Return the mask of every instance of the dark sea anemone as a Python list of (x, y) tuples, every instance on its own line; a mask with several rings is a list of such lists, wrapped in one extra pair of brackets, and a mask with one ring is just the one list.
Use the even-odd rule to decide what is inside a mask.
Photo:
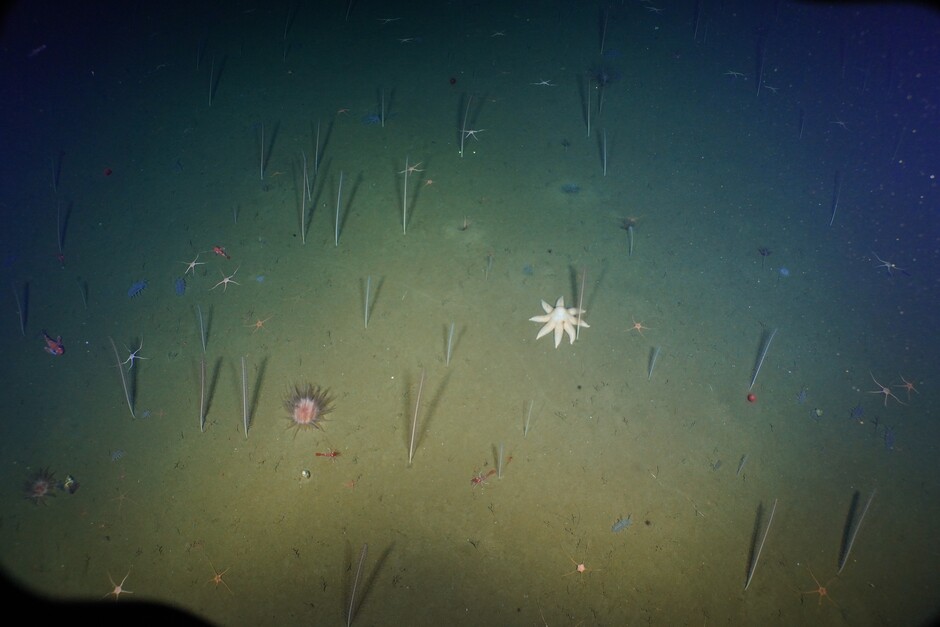
[(293, 390), (284, 401), (285, 408), (288, 412), (289, 427), (297, 430), (314, 428), (323, 430), (320, 424), (324, 419), (324, 415), (333, 410), (332, 403), (333, 399), (329, 394), (329, 390), (306, 383), (303, 387), (295, 385)]
[(33, 473), (24, 485), (24, 496), (28, 499), (32, 500), (35, 504), (46, 504), (46, 498), (56, 496), (54, 492), (56, 485), (54, 474), (47, 468), (40, 469)]

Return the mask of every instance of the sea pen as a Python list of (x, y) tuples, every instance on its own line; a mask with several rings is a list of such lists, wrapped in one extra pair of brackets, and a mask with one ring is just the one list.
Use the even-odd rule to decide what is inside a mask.
[(750, 391), (755, 383), (772, 341), (774, 339), (777, 329), (774, 329), (768, 339), (766, 343), (762, 352), (753, 376), (750, 384), (748, 390)]
[(260, 128), (261, 135), (260, 150), (261, 161), (260, 162), (260, 178), (263, 183), (264, 179), (264, 168), (265, 164), (264, 157), (264, 125), (262, 120)]
[(418, 413), (421, 395), (425, 378), (425, 371), (423, 368), (415, 405), (409, 448), (409, 465), (412, 464), (415, 442), (416, 429)]
[(370, 294), (371, 284), (371, 274), (367, 279), (365, 291), (364, 319), (364, 326), (367, 330), (368, 327), (369, 309)]
[(750, 455), (746, 453), (741, 458), (739, 462), (735, 477), (739, 476), (747, 461)]
[(19, 296), (18, 290), (14, 282), (11, 279), (11, 287), (13, 291), (17, 307), (19, 320), (22, 335), (25, 337), (25, 322), (23, 310)]
[(409, 168), (409, 159), (406, 154), (406, 159), (404, 172), (403, 197), (403, 209), (402, 218), (403, 234), (406, 234), (407, 218), (407, 188)]
[(384, 87), (381, 91), (381, 104), (380, 115), (381, 127), (384, 128), (385, 126), (385, 104)]
[[(212, 101), (213, 90), (214, 74), (214, 54), (211, 62), (208, 89), (208, 106), (211, 107)], [(198, 55), (197, 57), (197, 70), (198, 68)]]
[(607, 145), (607, 138), (606, 129), (603, 129), (602, 134), (602, 144), (603, 166), (603, 176), (607, 176), (607, 158), (608, 154)]
[(241, 357), (243, 404), (243, 416), (245, 436), (248, 439), (249, 417), (248, 395), (247, 378), (247, 371), (246, 360), (244, 356)]
[(303, 184), (304, 188), (302, 191), (301, 227), (302, 239), (302, 244), (305, 245), (305, 224), (306, 202), (310, 194), (307, 171), (307, 162), (305, 153), (302, 149), (303, 167)]
[(631, 257), (634, 249), (634, 225), (630, 223), (627, 227), (629, 242), (629, 249), (628, 256)]
[(661, 347), (656, 347), (653, 352), (651, 357), (650, 362), (648, 373), (648, 381), (650, 381), (652, 376), (653, 372), (658, 356), (660, 353)]
[(853, 530), (845, 551), (840, 562), (837, 574), (841, 573), (847, 561), (856, 537), (864, 518), (875, 495), (877, 489), (873, 489), (871, 494)]
[(582, 325), (581, 317), (583, 312), (583, 307), (582, 309), (585, 284), (586, 274), (586, 267), (583, 267), (582, 272), (579, 300), (578, 309), (576, 331), (576, 339), (579, 339), (579, 331)]
[(765, 542), (771, 526), (777, 504), (777, 499), (775, 499), (767, 526), (753, 561), (750, 566), (744, 590), (746, 591), (750, 583), (754, 573)]
[(368, 548), (368, 544), (364, 543), (361, 550), (357, 569), (350, 596), (350, 602), (347, 617), (346, 626), (350, 627), (354, 616), (356, 593), (361, 576), (365, 560), (367, 556)]
[(63, 241), (64, 235), (62, 227), (61, 216), (61, 209), (60, 204), (57, 200), (56, 204), (57, 216), (57, 242), (58, 250), (60, 257), (63, 253)]
[(468, 96), (467, 104), (461, 130), (460, 147), (460, 157), (463, 158), (464, 154), (464, 147), (465, 139), (467, 135), (466, 129), (467, 121), (472, 100), (472, 96)]
[(87, 295), (88, 288), (87, 283), (80, 278), (79, 277), (78, 284), (80, 289), (80, 293), (82, 300), (84, 308), (87, 309), (88, 307), (87, 299), (88, 293)]
[(898, 153), (903, 137), (906, 132), (906, 127), (902, 127), (901, 132), (898, 137), (896, 145), (891, 158), (892, 163), (896, 162), (897, 157)]
[(835, 190), (831, 216), (829, 223), (830, 228), (834, 221), (838, 205), (840, 195), (841, 191), (841, 173), (837, 170), (835, 177)]
[(320, 121), (318, 121), (317, 126), (315, 146), (314, 163), (314, 178), (318, 173), (319, 146), (320, 134)]
[(127, 384), (123, 367), (115, 344), (112, 338), (109, 337), (116, 360), (117, 366), (121, 379), (126, 401), (131, 414), (132, 418), (136, 418)]
[(201, 387), (200, 401), (199, 420), (200, 432), (204, 432), (205, 422), (205, 394), (206, 372), (206, 361), (204, 356), (200, 361)]
[(534, 404), (534, 400), (530, 400), (528, 409), (526, 417), (524, 423), (524, 437), (527, 437), (527, 435), (529, 428), (532, 411)]
[(201, 307), (200, 305), (197, 305), (197, 310), (200, 327), (200, 336), (202, 345), (203, 353), (206, 354), (206, 335)]
[(501, 441), (498, 446), (497, 465), (497, 478), (501, 479), (502, 475), (503, 463), (503, 455), (504, 449), (503, 444)]
[(447, 341), (446, 354), (446, 358), (445, 365), (449, 366), (451, 355), (452, 347), (452, 343), (455, 327), (455, 323), (451, 322), (449, 329)]
[(586, 137), (590, 139), (591, 129), (591, 98), (592, 80), (589, 79), (587, 85), (587, 101), (586, 114), (587, 130)]
[(334, 240), (335, 246), (338, 246), (338, 240), (340, 224), (340, 210), (342, 186), (344, 174), (342, 170), (340, 173), (335, 216), (335, 221)]

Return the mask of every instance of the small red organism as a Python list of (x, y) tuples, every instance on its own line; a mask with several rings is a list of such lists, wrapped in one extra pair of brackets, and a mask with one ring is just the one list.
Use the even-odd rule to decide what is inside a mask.
[(757, 400), (756, 394), (750, 393), (746, 396), (746, 400), (750, 403), (755, 403)]

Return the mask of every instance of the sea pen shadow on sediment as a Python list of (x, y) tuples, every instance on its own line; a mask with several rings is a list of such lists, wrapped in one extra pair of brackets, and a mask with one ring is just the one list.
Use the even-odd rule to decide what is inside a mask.
[[(269, 361), (269, 357), (263, 358), (254, 375), (254, 379), (252, 387), (249, 415), (253, 418), (257, 415), (257, 411), (260, 399), (260, 392)], [(248, 377), (252, 377), (251, 372)]]
[(212, 402), (218, 383), (221, 371), (222, 357), (218, 357), (210, 368), (208, 392), (206, 396), (205, 415), (207, 418), (211, 411)]

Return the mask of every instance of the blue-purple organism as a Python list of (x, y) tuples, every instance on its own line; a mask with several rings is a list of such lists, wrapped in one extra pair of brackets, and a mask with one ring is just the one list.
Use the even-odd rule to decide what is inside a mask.
[(895, 442), (895, 437), (893, 429), (885, 425), (884, 438), (884, 448), (887, 450), (893, 450)]
[(859, 401), (855, 406), (851, 408), (850, 413), (850, 419), (857, 422), (861, 422), (864, 415), (864, 410)]
[(796, 395), (796, 399), (799, 404), (804, 403), (807, 397), (807, 388), (802, 387)]

